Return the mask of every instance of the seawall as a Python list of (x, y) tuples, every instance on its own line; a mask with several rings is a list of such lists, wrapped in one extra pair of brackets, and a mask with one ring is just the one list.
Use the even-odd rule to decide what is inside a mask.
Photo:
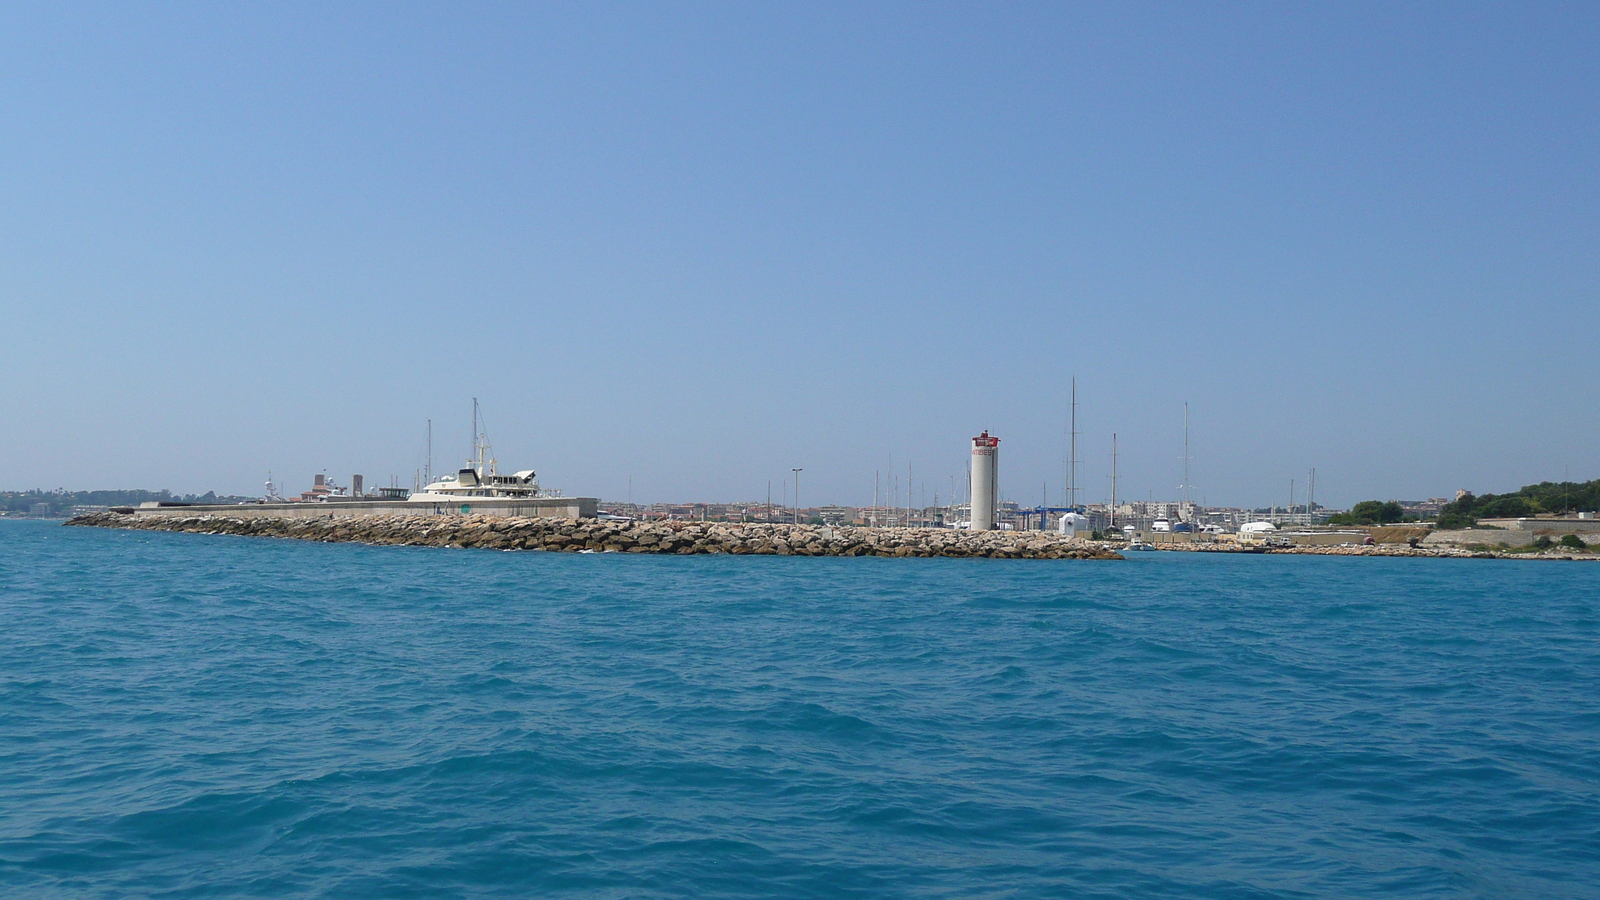
[(550, 517), (514, 517), (479, 515), (380, 515), (310, 518), (194, 514), (136, 515), (106, 511), (69, 519), (68, 525), (290, 538), (312, 541), (511, 550), (584, 551), (686, 555), (693, 554), (995, 558), (1028, 559), (1123, 559), (1120, 554), (1090, 542), (1044, 532), (968, 532), (945, 529), (914, 529), (765, 524), (667, 522), (620, 522)]

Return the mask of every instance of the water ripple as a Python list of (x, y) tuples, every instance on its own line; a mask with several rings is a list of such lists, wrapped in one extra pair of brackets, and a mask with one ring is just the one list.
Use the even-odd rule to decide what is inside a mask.
[(687, 558), (439, 551), (63, 528), (0, 522), (0, 890), (28, 897), (888, 897), (1600, 897), (1600, 567), (1480, 561), (1154, 555), (1120, 565), (962, 560)]

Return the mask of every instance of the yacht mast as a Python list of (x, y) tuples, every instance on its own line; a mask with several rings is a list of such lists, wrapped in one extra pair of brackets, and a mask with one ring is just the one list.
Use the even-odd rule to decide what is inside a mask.
[(493, 458), (492, 451), (486, 431), (486, 424), (482, 420), (478, 398), (473, 397), (473, 441), (474, 459), (469, 459), (469, 465), (473, 465), (480, 476), (497, 474), (497, 461)]

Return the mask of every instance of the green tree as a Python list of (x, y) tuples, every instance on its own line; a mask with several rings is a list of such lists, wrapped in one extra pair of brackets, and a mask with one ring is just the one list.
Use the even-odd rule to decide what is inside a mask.
[(1477, 498), (1471, 492), (1465, 492), (1460, 498), (1444, 505), (1436, 521), (1437, 527), (1441, 529), (1459, 529), (1470, 528), (1476, 524), (1476, 517), (1473, 513)]
[(1405, 517), (1404, 511), (1398, 501), (1384, 501), (1369, 500), (1356, 503), (1347, 513), (1331, 516), (1328, 523), (1336, 525), (1376, 525), (1400, 523)]
[(1477, 504), (1474, 515), (1479, 518), (1517, 518), (1535, 515), (1541, 509), (1527, 497), (1516, 495), (1489, 495)]

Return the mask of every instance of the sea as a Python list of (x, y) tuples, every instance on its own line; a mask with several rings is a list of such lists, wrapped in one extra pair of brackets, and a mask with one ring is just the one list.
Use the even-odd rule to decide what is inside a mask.
[(1142, 553), (1122, 562), (620, 555), (432, 549), (98, 529), (0, 521), (0, 896), (24, 898), (788, 898), (1012, 898), (1600, 898), (1600, 565), (1575, 562)]

